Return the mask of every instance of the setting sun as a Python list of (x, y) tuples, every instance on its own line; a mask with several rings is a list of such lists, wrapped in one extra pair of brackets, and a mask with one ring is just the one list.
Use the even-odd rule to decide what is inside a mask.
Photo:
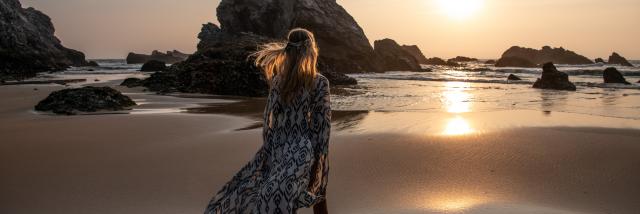
[(484, 0), (437, 0), (443, 13), (448, 16), (455, 19), (464, 19), (469, 17), (473, 15), (484, 6)]

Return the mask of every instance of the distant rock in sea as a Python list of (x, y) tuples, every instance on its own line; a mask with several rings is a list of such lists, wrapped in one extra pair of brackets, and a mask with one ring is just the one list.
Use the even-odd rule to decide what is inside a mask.
[(427, 59), (423, 53), (417, 45), (403, 45), (402, 48), (409, 53), (421, 64), (427, 64)]
[(605, 69), (603, 73), (604, 84), (605, 83), (616, 83), (625, 84), (629, 85), (630, 83), (624, 77), (617, 69), (613, 67), (608, 67), (610, 68)]
[(176, 50), (172, 51), (168, 51), (164, 53), (155, 50), (149, 55), (133, 53), (129, 53), (126, 59), (127, 64), (143, 64), (147, 62), (152, 60), (164, 62), (170, 64), (174, 64), (186, 60), (190, 55), (181, 52)]
[(40, 111), (50, 111), (56, 114), (74, 115), (83, 112), (112, 111), (117, 111), (124, 110), (129, 107), (137, 105), (136, 103), (128, 97), (116, 90), (108, 87), (83, 87), (85, 88), (70, 89), (66, 89), (52, 93), (45, 99), (40, 102), (35, 106), (35, 110)]
[(38, 72), (55, 71), (63, 70), (71, 66), (87, 66), (87, 62), (83, 53), (63, 46), (60, 41), (54, 34), (55, 30), (50, 18), (43, 13), (33, 8), (28, 8), (24, 9), (18, 0), (1, 0), (0, 5), (0, 35), (0, 79), (18, 79), (32, 77)]
[(608, 63), (606, 64), (620, 65), (624, 66), (628, 66), (633, 67), (633, 66), (634, 65), (627, 61), (628, 60), (617, 53), (615, 51), (609, 58)]
[(466, 57), (462, 56), (458, 56), (456, 57), (448, 60), (448, 61), (460, 63), (461, 62), (474, 62), (479, 60), (475, 58)]
[[(572, 65), (587, 64), (593, 64), (594, 62), (587, 58), (572, 51), (566, 50), (562, 47), (558, 48), (552, 48), (548, 46), (544, 46), (539, 50), (514, 46), (504, 52), (501, 58), (510, 58), (514, 63), (516, 58), (523, 59), (532, 63), (535, 65), (540, 65), (547, 62), (552, 62), (556, 64), (568, 64)], [(511, 64), (507, 67), (513, 67), (513, 65), (517, 65), (514, 67), (521, 67), (516, 64)], [(517, 61), (525, 62), (521, 60)], [(501, 60), (497, 61), (500, 62)]]
[(447, 61), (446, 61), (442, 59), (437, 57), (435, 57), (427, 59), (426, 63), (424, 64), (431, 65), (439, 65), (443, 66), (447, 65)]
[(494, 65), (498, 62), (495, 60), (488, 60), (483, 63), (485, 64), (490, 65)]
[(222, 0), (217, 9), (217, 14), (223, 33), (237, 33), (246, 32), (279, 40), (284, 39), (289, 30), (298, 27), (306, 28), (314, 33), (321, 51), (320, 60), (326, 63), (339, 73), (370, 72), (381, 71), (381, 67), (372, 47), (363, 30), (349, 13), (334, 0), (299, 0), (277, 1), (251, 0)]
[(501, 57), (495, 64), (496, 67), (518, 67), (533, 68), (538, 66), (534, 63), (526, 59), (518, 57)]
[(550, 62), (543, 65), (542, 77), (535, 82), (533, 86), (535, 88), (542, 89), (565, 90), (572, 91), (576, 91), (576, 86), (571, 82), (570, 82), (567, 74), (559, 71), (557, 69), (553, 63)]
[(374, 50), (376, 54), (380, 57), (384, 71), (417, 71), (421, 70), (421, 66), (415, 57), (411, 53), (407, 51), (396, 42), (390, 39), (384, 39), (382, 40), (378, 40), (374, 42)]
[(510, 74), (507, 79), (509, 80), (518, 81), (522, 80), (521, 78), (513, 74)]
[(600, 58), (596, 58), (595, 61), (595, 63), (600, 63), (605, 64), (607, 63), (603, 60), (605, 59)]
[(154, 60), (150, 60), (143, 64), (140, 71), (145, 72), (163, 71), (167, 69), (166, 63), (162, 61)]

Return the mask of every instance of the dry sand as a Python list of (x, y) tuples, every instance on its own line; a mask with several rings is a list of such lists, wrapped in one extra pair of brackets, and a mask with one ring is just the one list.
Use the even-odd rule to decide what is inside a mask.
[[(639, 213), (640, 200), (640, 122), (631, 120), (559, 113), (545, 114), (528, 110), (455, 115), (412, 112), (337, 112), (330, 149), (331, 172), (329, 188), (329, 207), (331, 213)], [(261, 144), (260, 132), (256, 125), (256, 110), (260, 110), (260, 101), (248, 101), (231, 107), (212, 103), (230, 103), (219, 99), (156, 96), (121, 88), (143, 105), (137, 107), (133, 114), (118, 114), (71, 116), (53, 116), (30, 111), (38, 101), (61, 86), (1, 86), (0, 94), (0, 213), (83, 213), (201, 213), (212, 195), (250, 159)], [(193, 109), (185, 113), (179, 107), (193, 107), (205, 103), (207, 108)]]

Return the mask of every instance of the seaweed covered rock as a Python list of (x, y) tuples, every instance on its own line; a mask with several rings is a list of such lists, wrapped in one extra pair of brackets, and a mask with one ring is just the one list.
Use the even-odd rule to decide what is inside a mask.
[(129, 88), (131, 88), (143, 86), (144, 82), (144, 80), (137, 78), (127, 78), (119, 85), (121, 86), (125, 86)]
[(33, 8), (23, 8), (18, 0), (2, 0), (0, 4), (0, 33), (0, 80), (9, 77), (20, 79), (35, 76), (37, 72), (56, 71), (63, 70), (71, 66), (86, 66), (87, 62), (83, 53), (75, 50), (69, 49), (63, 46), (58, 38), (54, 36), (55, 30), (52, 21), (47, 15)]
[(533, 68), (538, 66), (534, 63), (526, 59), (518, 57), (501, 57), (495, 64), (496, 67), (518, 67)]
[(608, 67), (610, 68), (605, 69), (603, 73), (604, 84), (605, 83), (611, 83), (630, 84), (625, 78), (617, 69), (613, 67)]
[(50, 111), (56, 114), (74, 115), (80, 112), (115, 111), (125, 110), (129, 107), (137, 105), (136, 103), (128, 97), (116, 90), (108, 87), (83, 87), (85, 88), (70, 89), (66, 89), (52, 93), (45, 99), (40, 102), (35, 106), (35, 110), (40, 111)]
[(376, 54), (380, 57), (384, 71), (417, 71), (421, 70), (421, 66), (415, 57), (410, 53), (403, 48), (396, 42), (390, 39), (384, 39), (382, 40), (378, 40), (374, 42), (374, 50)]
[(562, 72), (558, 71), (554, 64), (549, 62), (543, 65), (542, 77), (535, 82), (533, 86), (535, 88), (542, 89), (565, 90), (572, 91), (576, 91), (576, 86), (571, 82), (570, 82), (567, 74)]
[(609, 58), (608, 63), (606, 64), (610, 64), (619, 65), (633, 67), (633, 64), (632, 64), (625, 58), (618, 54), (619, 53), (614, 52)]
[(146, 72), (163, 71), (167, 69), (166, 63), (162, 61), (154, 60), (150, 60), (143, 64), (142, 68), (141, 66), (141, 71)]

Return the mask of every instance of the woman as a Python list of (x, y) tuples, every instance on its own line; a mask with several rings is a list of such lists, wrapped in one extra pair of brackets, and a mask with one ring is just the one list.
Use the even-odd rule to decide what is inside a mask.
[(314, 206), (314, 213), (327, 213), (325, 197), (328, 175), (328, 145), (330, 134), (331, 115), (329, 81), (317, 71), (318, 50), (314, 36), (310, 31), (303, 29), (293, 29), (288, 36), (288, 43), (275, 43), (267, 44), (254, 54), (256, 66), (262, 69), (270, 84), (270, 91), (266, 108), (264, 112), (263, 145), (252, 160), (212, 199), (206, 210), (205, 214), (250, 213), (295, 213), (300, 208)]

